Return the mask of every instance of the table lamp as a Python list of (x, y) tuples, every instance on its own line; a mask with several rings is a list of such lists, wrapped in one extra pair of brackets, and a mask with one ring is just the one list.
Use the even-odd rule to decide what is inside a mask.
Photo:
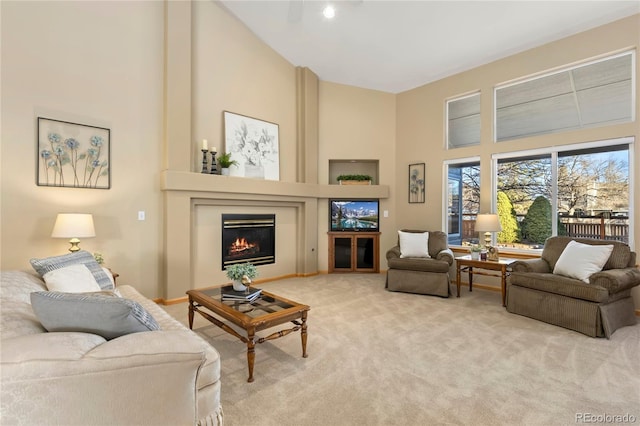
[(484, 232), (485, 240), (485, 246), (488, 247), (491, 245), (491, 232), (498, 232), (503, 231), (497, 214), (478, 214), (476, 220), (475, 227), (475, 231), (479, 232)]
[(70, 252), (75, 252), (80, 250), (78, 245), (80, 241), (79, 238), (86, 238), (95, 237), (95, 232), (92, 214), (65, 213), (61, 213), (57, 215), (56, 221), (51, 236), (53, 238), (70, 238), (71, 247), (69, 249)]

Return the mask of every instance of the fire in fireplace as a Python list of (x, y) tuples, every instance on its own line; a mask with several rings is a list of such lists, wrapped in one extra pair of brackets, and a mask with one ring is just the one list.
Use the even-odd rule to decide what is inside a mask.
[(275, 214), (222, 214), (222, 269), (234, 264), (248, 262), (258, 265), (275, 263)]

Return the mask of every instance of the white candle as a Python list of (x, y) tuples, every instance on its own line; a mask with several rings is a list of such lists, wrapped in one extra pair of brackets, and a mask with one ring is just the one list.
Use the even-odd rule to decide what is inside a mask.
[(206, 139), (203, 139), (202, 142), (202, 149), (204, 150), (208, 150), (208, 144)]
[(214, 146), (211, 150), (211, 152), (217, 153), (217, 148), (215, 147)]

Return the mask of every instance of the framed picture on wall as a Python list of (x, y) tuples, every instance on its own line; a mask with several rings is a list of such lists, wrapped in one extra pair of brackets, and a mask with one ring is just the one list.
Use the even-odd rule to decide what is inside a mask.
[(110, 129), (58, 120), (38, 116), (37, 123), (37, 155), (36, 162), (37, 178), (37, 186), (43, 186), (101, 189), (109, 189), (111, 180), (110, 145)]
[(265, 121), (230, 112), (224, 110), (225, 148), (226, 152), (231, 154), (231, 159), (237, 161), (237, 175), (242, 176), (270, 180), (279, 180), (279, 128), (278, 124)]
[(418, 163), (414, 164), (409, 164), (409, 203), (425, 203), (425, 163)]

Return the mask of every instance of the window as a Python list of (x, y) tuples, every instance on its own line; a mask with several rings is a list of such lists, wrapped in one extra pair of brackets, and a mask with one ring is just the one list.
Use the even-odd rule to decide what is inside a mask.
[(446, 105), (447, 125), (447, 145), (448, 149), (477, 145), (480, 143), (480, 93), (470, 95), (447, 101)]
[(503, 230), (497, 234), (498, 246), (520, 249), (541, 249), (547, 238), (553, 235), (566, 235), (578, 238), (590, 238), (622, 241), (626, 243), (630, 242), (630, 187), (629, 170), (631, 139), (584, 144), (538, 151), (519, 156), (495, 155), (497, 171), (496, 204)]
[(554, 133), (575, 129), (634, 121), (634, 96), (633, 65), (635, 61), (634, 52), (626, 52), (621, 54), (531, 79), (500, 87), (495, 89), (495, 137), (498, 142), (536, 135)]
[(480, 193), (480, 164), (478, 159), (469, 159), (468, 161), (445, 164), (446, 173), (448, 177), (448, 181), (446, 197), (447, 214), (446, 225), (446, 231), (448, 235), (448, 241), (450, 245), (457, 245), (477, 243), (477, 235), (474, 231), (475, 218), (479, 211)]

